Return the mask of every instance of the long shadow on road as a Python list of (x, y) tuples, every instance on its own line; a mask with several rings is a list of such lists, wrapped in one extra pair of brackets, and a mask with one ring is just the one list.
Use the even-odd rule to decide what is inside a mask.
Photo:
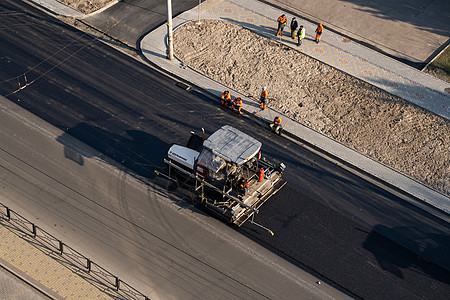
[[(119, 135), (86, 123), (80, 123), (74, 127), (67, 130), (63, 135), (70, 135), (109, 157), (139, 175), (148, 178), (153, 178), (155, 175), (154, 170), (164, 168), (163, 160), (170, 146), (169, 144), (154, 136), (139, 130), (125, 130), (123, 134)], [(65, 138), (62, 136), (57, 139), (65, 145), (65, 153), (66, 157), (76, 161), (83, 161), (82, 155), (76, 155), (76, 150), (72, 149), (64, 142)]]
[[(391, 235), (395, 234), (408, 236), (409, 232), (386, 228), (366, 228), (350, 219), (344, 217), (335, 211), (293, 188), (289, 184), (267, 202), (255, 219), (275, 232), (274, 237), (250, 224), (244, 225), (239, 231), (254, 240), (273, 251), (274, 249), (287, 259), (300, 266), (308, 268), (326, 278), (332, 278), (335, 284), (364, 299), (413, 299), (417, 298), (430, 299), (445, 299), (450, 292), (450, 272), (406, 249), (379, 234), (377, 230), (385, 231), (389, 230)], [(444, 234), (439, 236), (428, 236), (428, 241), (423, 246), (430, 251), (433, 246), (448, 242), (448, 237)], [(419, 284), (412, 286), (407, 283), (410, 279)]]

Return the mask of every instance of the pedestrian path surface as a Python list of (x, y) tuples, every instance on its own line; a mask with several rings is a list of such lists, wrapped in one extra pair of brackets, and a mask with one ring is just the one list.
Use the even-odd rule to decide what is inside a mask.
[(105, 285), (94, 276), (81, 269), (64, 256), (60, 254), (39, 238), (34, 238), (31, 233), (23, 230), (20, 224), (7, 220), (4, 215), (0, 215), (0, 264), (1, 266), (20, 277), (42, 292), (42, 294), (32, 293), (32, 289), (16, 290), (8, 290), (0, 291), (0, 298), (5, 297), (5, 299), (18, 299), (20, 298), (14, 298), (17, 292), (21, 292), (24, 298), (20, 299), (46, 299), (50, 298), (57, 299), (126, 299), (112, 288)]
[[(337, 34), (330, 32), (324, 32), (322, 40), (318, 45), (313, 40), (313, 35), (316, 25), (305, 21), (296, 16), (298, 23), (306, 28), (306, 38), (299, 50), (321, 61), (380, 87), (409, 101), (413, 102), (416, 96), (421, 100), (413, 103), (427, 105), (426, 109), (433, 110), (440, 109), (440, 115), (448, 118), (450, 110), (450, 96), (444, 92), (450, 85), (412, 68), (380, 55), (374, 51), (352, 42), (347, 43)], [(450, 211), (450, 198), (444, 195), (327, 137), (291, 119), (284, 127), (284, 132), (292, 135), (352, 165), (378, 179), (415, 197), (428, 206), (434, 207), (448, 215)], [(277, 19), (282, 13), (277, 9), (254, 0), (247, 0), (244, 7), (240, 2), (232, 0), (212, 0), (204, 2), (199, 6), (178, 16), (172, 20), (174, 29), (189, 21), (205, 19), (221, 19), (237, 23), (264, 36), (275, 39), (280, 40), (280, 37), (276, 37)], [(185, 79), (219, 98), (223, 91), (229, 88), (191, 69), (175, 58), (172, 62), (166, 58), (167, 38), (167, 26), (163, 25), (150, 33), (141, 40), (141, 50), (148, 60), (170, 73), (179, 77)], [(271, 122), (276, 115), (283, 115), (269, 108), (259, 113), (259, 107), (255, 101), (235, 91), (231, 91), (233, 95), (241, 97), (244, 103), (243, 110), (252, 117), (258, 112), (257, 118), (263, 123)], [(290, 47), (297, 48), (295, 43), (289, 36), (283, 36), (280, 41)], [(292, 16), (287, 15), (289, 21)], [(288, 120), (286, 116), (281, 118)]]
[[(363, 80), (450, 120), (450, 95), (445, 91), (450, 91), (450, 84), (444, 82), (392, 59), (325, 30), (322, 40), (319, 44), (313, 42), (313, 35), (316, 25), (296, 17), (300, 25), (306, 28), (306, 39), (300, 48), (289, 37), (275, 38), (276, 19), (284, 12), (257, 1), (207, 0), (197, 7), (174, 18), (174, 28), (188, 21), (200, 19), (221, 19), (235, 22), (264, 36), (279, 40), (283, 43), (336, 68)], [(88, 273), (73, 265), (57, 252), (51, 250), (27, 233), (4, 218), (0, 216), (0, 264), (37, 288), (52, 299), (122, 299), (121, 295), (99, 282)], [(285, 127), (286, 133), (297, 137), (318, 148), (416, 197), (428, 205), (423, 208), (434, 207), (448, 215), (450, 214), (450, 198), (437, 192), (326, 137), (292, 120)], [(164, 25), (150, 33), (142, 39), (141, 50), (148, 60), (170, 73), (184, 79), (218, 97), (226, 87), (185, 66), (182, 62), (177, 60), (169, 61), (166, 57), (167, 26)], [(32, 0), (56, 14), (80, 18), (83, 14), (55, 0)], [(250, 116), (260, 109), (255, 101), (233, 92), (244, 99), (244, 108)], [(258, 114), (260, 122), (271, 121), (279, 112), (268, 109)], [(286, 14), (289, 20), (293, 16)], [(37, 296), (29, 299), (41, 299)]]
[[(317, 24), (313, 24), (296, 16), (299, 24), (305, 26), (306, 36), (303, 46), (297, 47), (296, 42), (289, 37), (289, 29), (287, 25), (283, 38), (275, 37), (277, 25), (276, 19), (284, 12), (255, 1), (249, 1), (213, 0), (206, 1), (194, 10), (200, 11), (201, 18), (210, 19), (221, 19), (234, 22), (265, 36), (276, 39), (287, 45), (298, 49), (304, 53), (338, 69), (424, 108), (450, 120), (450, 94), (444, 90), (450, 88), (450, 84), (415, 69), (360, 45), (334, 33), (324, 30), (322, 41), (318, 44), (313, 41)], [(289, 23), (293, 16), (286, 14)]]

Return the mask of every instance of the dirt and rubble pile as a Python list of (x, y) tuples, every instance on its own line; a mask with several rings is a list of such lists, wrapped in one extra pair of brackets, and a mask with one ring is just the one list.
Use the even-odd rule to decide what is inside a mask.
[(61, 2), (72, 7), (85, 14), (88, 14), (104, 7), (114, 0), (58, 0)]
[(268, 86), (269, 96), (278, 100), (270, 103), (270, 107), (388, 166), (446, 194), (450, 194), (450, 157), (449, 153), (450, 137), (450, 121), (440, 117), (354, 77), (318, 61), (298, 51), (256, 34), (236, 24), (220, 20), (203, 20), (201, 25), (191, 22), (184, 24), (174, 32), (174, 51), (176, 56), (188, 66), (245, 95), (259, 96), (262, 86)]

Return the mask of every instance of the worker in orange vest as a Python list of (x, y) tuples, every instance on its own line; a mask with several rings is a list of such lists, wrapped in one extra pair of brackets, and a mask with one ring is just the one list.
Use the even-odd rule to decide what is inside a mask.
[(280, 33), (280, 36), (282, 36), (284, 28), (285, 27), (287, 23), (287, 19), (285, 15), (284, 14), (277, 19), (278, 25), (277, 33), (276, 35), (277, 37)]
[(260, 98), (260, 105), (264, 111), (266, 108), (266, 101), (268, 94), (267, 89), (264, 85)]
[(277, 134), (280, 135), (282, 130), (281, 122), (282, 122), (280, 117), (276, 116), (273, 121), (272, 124), (270, 124), (271, 129)]
[(241, 98), (239, 97), (238, 97), (233, 100), (232, 108), (238, 110), (238, 112), (241, 112), (241, 110), (243, 103)]
[(319, 23), (315, 31), (316, 33), (315, 42), (318, 43), (319, 43), (320, 40), (323, 32), (323, 27), (322, 23)]
[(248, 195), (250, 191), (250, 183), (247, 181), (244, 186), (244, 191), (245, 195)]
[(258, 182), (262, 182), (264, 178), (264, 170), (265, 169), (261, 168), (260, 167), (259, 174)]
[(221, 102), (222, 106), (226, 106), (231, 104), (231, 96), (228, 90), (227, 90), (225, 91), (224, 91), (221, 97)]

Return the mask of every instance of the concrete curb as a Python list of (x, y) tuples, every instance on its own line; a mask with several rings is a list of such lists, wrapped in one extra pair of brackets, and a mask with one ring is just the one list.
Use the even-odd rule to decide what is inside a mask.
[[(402, 174), (323, 135), (291, 119), (283, 117), (290, 120), (288, 125), (284, 130), (301, 141), (321, 150), (351, 166), (355, 167), (390, 186), (410, 195), (431, 207), (440, 210), (446, 215), (450, 215), (450, 204), (449, 197), (410, 178)], [(211, 79), (184, 65), (183, 62), (175, 58), (172, 62), (165, 57), (167, 35), (165, 26), (161, 26), (153, 31), (141, 40), (141, 45), (142, 53), (148, 60), (166, 72), (174, 75), (179, 78), (189, 78), (189, 82), (205, 91), (209, 94), (215, 97), (220, 97), (222, 91), (229, 88)], [(198, 16), (196, 11), (191, 10), (180, 15), (173, 20), (174, 29), (190, 21), (197, 20)], [(242, 98), (244, 103), (244, 109), (248, 115), (254, 115), (258, 109), (256, 102), (251, 100), (245, 95), (235, 92), (233, 96), (238, 96)], [(263, 123), (270, 122), (275, 116), (281, 114), (269, 108), (262, 113), (257, 114)]]

